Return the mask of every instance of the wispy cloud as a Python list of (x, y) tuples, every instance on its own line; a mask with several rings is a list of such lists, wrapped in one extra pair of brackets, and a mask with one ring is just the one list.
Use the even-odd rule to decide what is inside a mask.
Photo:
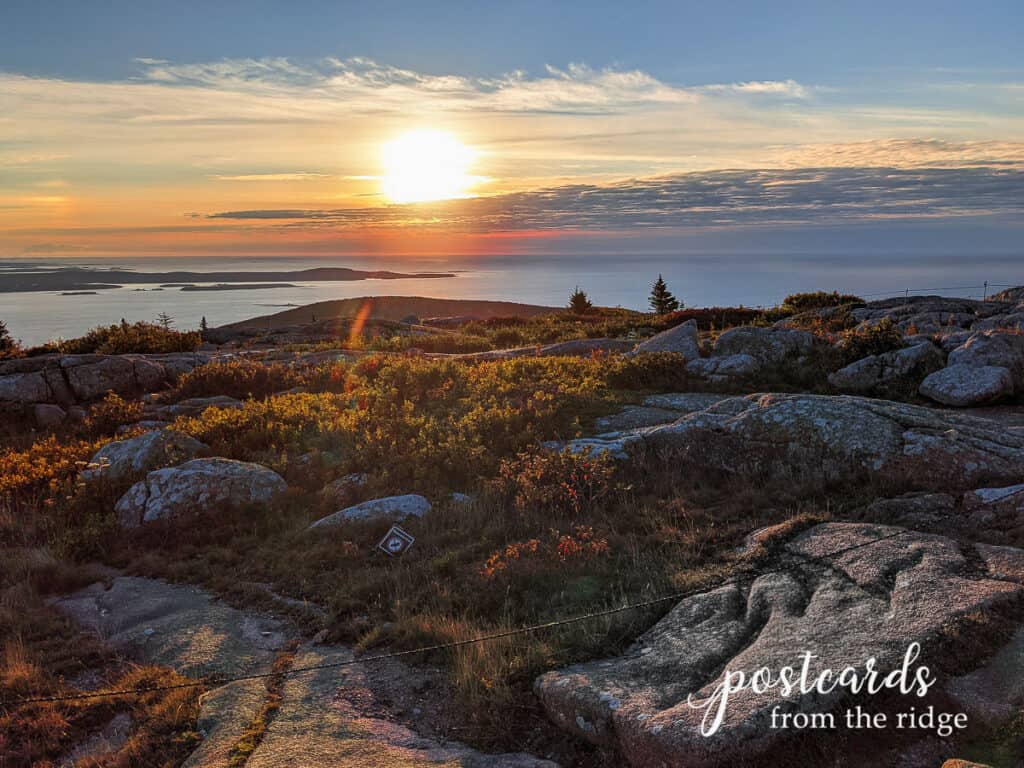
[(282, 173), (263, 173), (232, 175), (216, 175), (212, 177), (220, 181), (243, 182), (293, 182), (329, 178), (329, 174), (306, 172), (284, 172)]
[(721, 171), (632, 180), (608, 185), (570, 185), (507, 195), (439, 203), (371, 208), (255, 210), (227, 211), (214, 214), (209, 218), (242, 221), (279, 222), (283, 227), (353, 229), (408, 227), (473, 232), (576, 230), (625, 230), (641, 228), (715, 227), (757, 224), (816, 224), (861, 220), (1024, 214), (1024, 169), (980, 168), (911, 170), (895, 168), (820, 168), (793, 170)]

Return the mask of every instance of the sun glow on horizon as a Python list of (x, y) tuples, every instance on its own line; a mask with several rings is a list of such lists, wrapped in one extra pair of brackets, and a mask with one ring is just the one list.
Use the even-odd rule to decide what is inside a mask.
[(408, 132), (384, 145), (382, 155), (384, 173), (382, 187), (387, 198), (393, 203), (411, 203), (470, 197), (469, 189), (476, 179), (468, 173), (477, 153), (463, 144), (452, 134), (444, 131), (426, 129)]

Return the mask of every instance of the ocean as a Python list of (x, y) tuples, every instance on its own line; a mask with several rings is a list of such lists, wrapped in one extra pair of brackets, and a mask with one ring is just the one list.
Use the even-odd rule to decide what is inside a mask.
[[(979, 257), (967, 255), (875, 254), (868, 256), (749, 254), (740, 253), (673, 256), (598, 255), (498, 256), (476, 259), (326, 258), (140, 259), (36, 259), (33, 264), (156, 271), (187, 270), (195, 272), (293, 270), (327, 266), (406, 272), (443, 271), (456, 273), (453, 278), (374, 280), (298, 284), (292, 288), (184, 292), (175, 287), (155, 291), (159, 284), (140, 284), (98, 291), (95, 295), (63, 295), (59, 292), (0, 293), (0, 316), (13, 336), (28, 346), (79, 335), (93, 326), (126, 321), (153, 320), (162, 312), (172, 316), (178, 329), (195, 329), (203, 316), (211, 327), (321, 301), (373, 295), (397, 295), (496, 300), (563, 306), (576, 285), (585, 290), (595, 304), (645, 310), (651, 285), (661, 273), (676, 296), (688, 306), (744, 305), (753, 307), (775, 305), (791, 292), (814, 290), (836, 290), (872, 298), (905, 294), (940, 293), (944, 295), (979, 298), (1004, 286), (1024, 284), (1024, 258), (1016, 254)], [(7, 268), (19, 261), (6, 260)]]

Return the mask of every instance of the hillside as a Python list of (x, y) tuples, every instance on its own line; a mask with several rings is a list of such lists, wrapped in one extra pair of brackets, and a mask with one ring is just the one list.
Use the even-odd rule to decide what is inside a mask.
[(469, 316), (483, 320), (498, 317), (531, 317), (560, 311), (560, 308), (501, 301), (466, 300), (395, 296), (371, 296), (320, 302), (221, 326), (222, 329), (263, 328), (273, 326), (309, 323), (314, 315), (319, 321), (355, 317), (369, 307), (366, 318), (398, 321), (411, 315), (421, 318), (455, 316)]

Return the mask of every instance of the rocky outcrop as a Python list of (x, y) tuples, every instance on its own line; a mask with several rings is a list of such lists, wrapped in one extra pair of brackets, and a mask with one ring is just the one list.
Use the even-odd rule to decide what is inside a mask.
[(318, 520), (309, 526), (309, 530), (332, 527), (349, 521), (384, 521), (396, 523), (411, 517), (422, 517), (431, 510), (431, 504), (425, 497), (415, 494), (405, 494), (366, 501), (339, 511)]
[(158, 355), (50, 355), (0, 362), (0, 402), (23, 404), (50, 403), (65, 405), (95, 401), (111, 391), (123, 396), (132, 396), (161, 389), (179, 375), (209, 360), (209, 353)]
[(1012, 375), (1008, 369), (998, 366), (974, 366), (963, 364), (953, 364), (931, 374), (922, 381), (919, 388), (920, 394), (936, 402), (955, 407), (966, 407), (991, 403), (1011, 396), (1015, 390)]
[(102, 476), (113, 481), (196, 458), (208, 450), (208, 446), (189, 436), (172, 430), (154, 430), (129, 439), (111, 442), (101, 448), (90, 460), (90, 466), (82, 472), (83, 479), (90, 480)]
[(773, 371), (777, 373), (792, 373), (798, 371), (816, 350), (826, 343), (807, 331), (778, 327), (741, 326), (724, 331), (716, 341), (709, 357), (690, 360), (686, 364), (686, 371), (693, 376), (714, 384), (733, 384), (752, 379), (763, 371)]
[(753, 476), (772, 475), (850, 481), (869, 476), (908, 488), (971, 488), (983, 483), (1013, 483), (1024, 475), (1024, 436), (1012, 433), (989, 420), (907, 404), (850, 396), (758, 394), (732, 398), (659, 427), (569, 442), (570, 449), (594, 453), (606, 450), (617, 456), (647, 448), (660, 452), (667, 451), (694, 465)]
[(681, 354), (688, 360), (693, 360), (700, 357), (698, 326), (695, 320), (691, 319), (679, 325), (661, 332), (637, 345), (633, 351), (634, 354), (661, 352), (671, 352)]
[(944, 365), (944, 356), (936, 346), (929, 342), (922, 342), (909, 347), (863, 358), (831, 374), (828, 378), (829, 384), (838, 391), (849, 394), (874, 395), (885, 395), (913, 393), (924, 378)]
[(924, 296), (896, 297), (870, 302), (864, 307), (852, 310), (851, 315), (865, 327), (886, 320), (892, 321), (898, 330), (905, 335), (914, 334), (943, 334), (971, 328), (975, 322), (1008, 312), (1012, 307), (1007, 302), (994, 300), (984, 301), (930, 295)]
[(133, 528), (147, 522), (188, 516), (224, 506), (241, 506), (266, 503), (287, 488), (285, 481), (276, 473), (261, 465), (222, 458), (193, 459), (179, 466), (152, 471), (141, 481), (135, 484), (121, 497), (116, 506), (123, 528)]
[(979, 547), (969, 551), (951, 539), (874, 525), (832, 523), (814, 527), (786, 544), (779, 570), (767, 570), (751, 581), (728, 584), (683, 600), (620, 657), (578, 665), (540, 676), (534, 689), (554, 723), (590, 742), (616, 748), (630, 765), (699, 768), (753, 764), (788, 733), (771, 727), (771, 711), (778, 706), (783, 713), (837, 713), (847, 699), (843, 687), (825, 693), (796, 691), (785, 699), (777, 687), (755, 694), (748, 686), (731, 694), (719, 729), (707, 737), (700, 729), (707, 710), (712, 711), (704, 726), (712, 724), (717, 701), (712, 698), (726, 671), (744, 673), (748, 679), (759, 668), (801, 667), (801, 651), (812, 652), (811, 676), (829, 667), (837, 671), (851, 665), (863, 676), (868, 658), (876, 658), (878, 670), (899, 669), (910, 643), (922, 644), (922, 663), (935, 662), (929, 655), (939, 637), (961, 625), (961, 619), (1019, 600), (1024, 593), (1022, 582), (970, 566), (972, 559), (983, 564), (993, 557)]
[[(417, 670), (388, 661), (387, 675), (403, 682), (400, 689), (390, 689), (376, 677), (383, 665), (330, 667), (291, 675), (284, 681), (275, 704), (276, 714), (245, 764), (249, 766), (291, 766), (295, 768), (438, 765), (472, 768), (557, 768), (556, 764), (521, 753), (485, 755), (451, 740), (439, 740), (421, 736), (381, 709), (380, 701), (399, 697), (406, 706), (443, 706), (443, 696), (430, 689), (433, 677), (422, 681)], [(107, 587), (98, 583), (55, 602), (56, 607), (134, 660), (171, 667), (188, 677), (255, 674), (270, 672), (278, 652), (295, 643), (298, 647), (288, 669), (349, 663), (356, 657), (349, 648), (304, 641), (288, 624), (273, 617), (232, 608), (201, 589), (147, 579), (115, 576)], [(268, 700), (266, 680), (256, 678), (213, 687), (203, 695), (197, 727), (205, 737), (184, 764), (185, 768), (220, 768), (228, 764), (237, 746)], [(409, 689), (413, 683), (435, 697), (430, 705)]]
[(921, 531), (955, 535), (996, 544), (1020, 542), (1020, 533), (1024, 528), (1024, 483), (1010, 486), (973, 489), (964, 493), (911, 493), (892, 498), (876, 500), (862, 512), (862, 519), (873, 522), (899, 525)]

